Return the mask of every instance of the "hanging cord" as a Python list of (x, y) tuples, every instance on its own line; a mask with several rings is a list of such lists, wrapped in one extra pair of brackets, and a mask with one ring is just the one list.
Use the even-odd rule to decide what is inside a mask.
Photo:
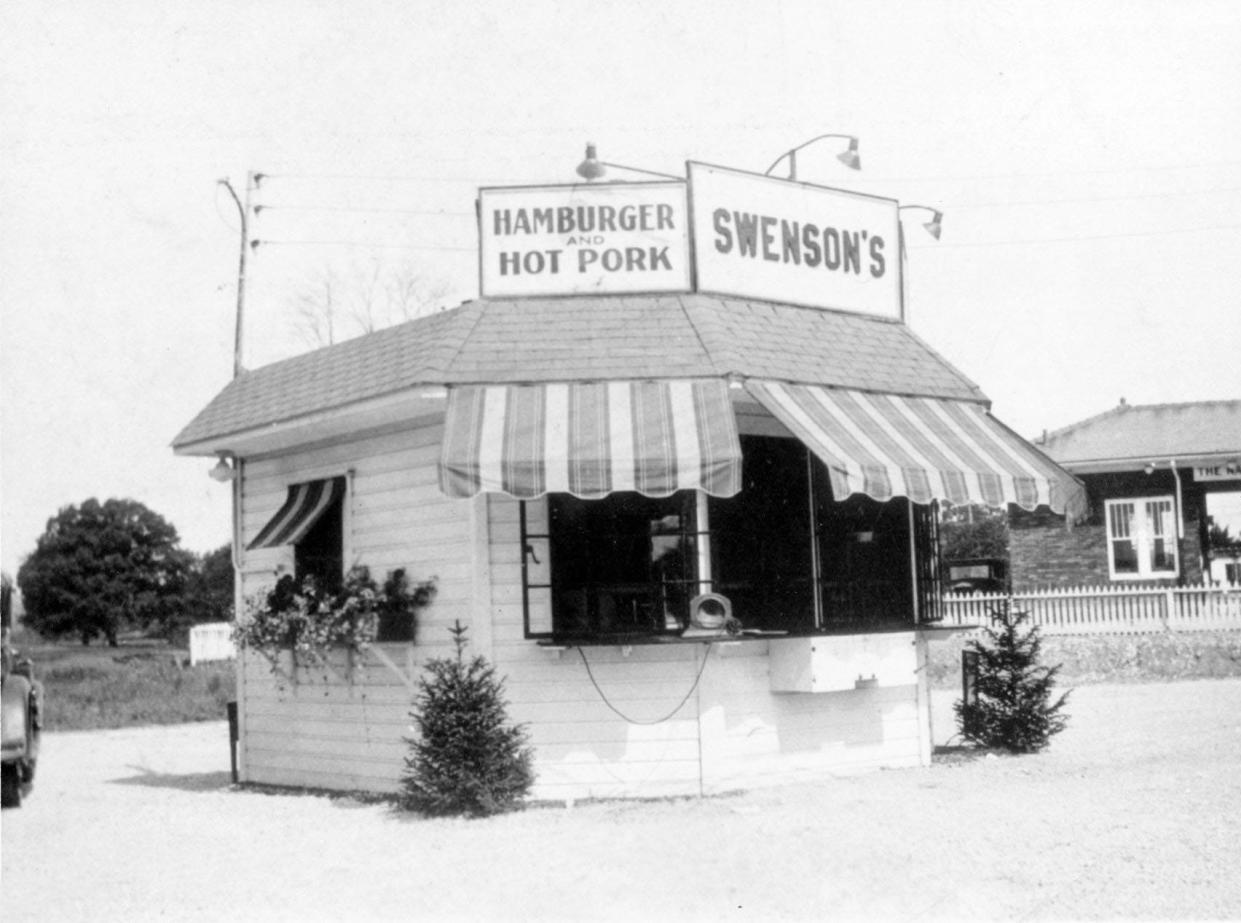
[(626, 715), (613, 705), (601, 688), (595, 678), (582, 647), (577, 648), (591, 682), (601, 699), (608, 708), (628, 723), (638, 725), (653, 725), (662, 723), (672, 718), (685, 704), (696, 689), (703, 674), (711, 650), (712, 644), (708, 643), (702, 660), (692, 685), (677, 705), (665, 716), (652, 720), (637, 720)]

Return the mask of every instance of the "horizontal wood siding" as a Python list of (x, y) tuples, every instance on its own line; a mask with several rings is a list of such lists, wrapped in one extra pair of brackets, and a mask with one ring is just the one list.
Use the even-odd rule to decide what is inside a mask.
[(918, 693), (914, 675), (906, 685), (823, 693), (774, 693), (770, 691), (767, 644), (762, 641), (715, 645), (700, 686), (704, 792), (711, 793), (765, 786), (883, 767), (920, 765)]
[[(915, 765), (926, 759), (915, 678), (906, 686), (823, 694), (775, 694), (770, 691), (767, 643), (759, 641), (553, 650), (524, 638), (519, 505), (497, 495), (471, 501), (443, 498), (435, 474), (441, 428), (434, 426), (364, 438), (245, 463), (243, 522), (248, 541), (284, 502), (287, 484), (352, 472), (346, 517), (346, 560), (369, 565), (377, 577), (404, 566), (414, 580), (437, 576), (439, 595), (421, 619), (416, 645), (384, 645), (364, 661), (351, 665), (342, 653), (328, 667), (294, 670), (287, 654), (276, 674), (264, 658), (252, 653), (242, 657), (242, 779), (250, 782), (344, 790), (397, 791), (404, 765), (414, 684), (426, 658), (453, 654), (448, 628), (457, 620), (470, 626), (476, 652), (487, 656), (504, 679), (510, 717), (527, 725), (536, 756), (535, 798), (552, 800), (712, 793), (881, 766)], [(292, 567), (291, 548), (246, 553), (243, 592), (253, 597), (274, 580), (277, 566)], [(545, 530), (546, 504), (534, 501), (526, 507), (530, 531)], [(544, 601), (538, 602), (535, 622), (550, 624)], [(472, 614), (481, 609), (484, 624), (472, 625)]]
[[(346, 512), (345, 564), (366, 564), (378, 580), (402, 566), (414, 581), (437, 577), (438, 593), (432, 605), (421, 613), (415, 645), (381, 645), (400, 675), (374, 655), (351, 667), (343, 653), (332, 659), (327, 670), (312, 668), (293, 671), (287, 653), (277, 673), (263, 656), (252, 653), (241, 659), (241, 768), (243, 781), (342, 790), (396, 791), (399, 787), (411, 722), (412, 689), (421, 664), (429, 657), (452, 654), (450, 628), (456, 620), (469, 625), (472, 600), (471, 501), (452, 500), (440, 494), (436, 474), (441, 429), (438, 425), (382, 434), (247, 462), (244, 467), (243, 527), (246, 542), (253, 538), (284, 501), (288, 484), (351, 473)], [(292, 547), (245, 552), (243, 585), (245, 596), (256, 596), (275, 581), (277, 567), (292, 571)]]
[[(918, 693), (914, 675), (905, 686), (827, 694), (772, 694), (769, 683), (767, 643), (759, 641), (707, 644), (681, 644), (553, 650), (523, 638), (518, 502), (496, 496), (488, 500), (492, 587), (494, 663), (505, 678), (511, 716), (527, 724), (536, 752), (536, 798), (552, 800), (713, 793), (883, 766), (917, 765), (924, 760), (920, 751)], [(543, 530), (546, 504), (534, 501), (527, 506), (528, 529)]]

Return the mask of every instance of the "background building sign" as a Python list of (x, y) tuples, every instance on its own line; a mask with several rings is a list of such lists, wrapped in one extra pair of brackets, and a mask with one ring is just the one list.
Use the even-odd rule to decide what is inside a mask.
[(690, 282), (686, 185), (683, 181), (479, 189), (481, 295), (488, 297), (564, 294), (689, 291)]
[(1233, 480), (1241, 480), (1241, 460), (1235, 460), (1208, 467), (1194, 467), (1194, 479), (1197, 482)]
[(894, 200), (774, 178), (691, 162), (688, 166), (693, 205), (693, 225), (697, 290), (901, 318), (901, 265), (898, 226), (898, 203)]

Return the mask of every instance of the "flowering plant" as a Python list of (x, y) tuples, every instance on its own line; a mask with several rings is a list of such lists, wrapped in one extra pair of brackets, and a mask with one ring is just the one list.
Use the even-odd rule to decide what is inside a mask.
[(292, 650), (295, 663), (325, 665), (331, 648), (342, 648), (361, 655), (378, 637), (381, 619), (402, 618), (412, 628), (417, 610), (428, 605), (435, 592), (434, 579), (419, 584), (411, 591), (403, 570), (394, 571), (380, 588), (366, 566), (356, 566), (349, 571), (338, 590), (327, 589), (309, 575), (299, 584), (292, 575), (282, 575), (273, 587), (246, 601), (247, 619), (234, 627), (234, 639), (240, 647), (257, 650), (274, 664), (281, 650)]

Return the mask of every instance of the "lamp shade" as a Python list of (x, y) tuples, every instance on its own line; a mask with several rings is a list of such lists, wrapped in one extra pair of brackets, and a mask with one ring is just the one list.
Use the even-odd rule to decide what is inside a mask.
[(858, 140), (855, 138), (850, 138), (849, 147), (837, 156), (841, 162), (851, 169), (860, 170), (860, 157), (858, 151)]
[(587, 143), (586, 148), (585, 159), (579, 164), (576, 170), (577, 174), (590, 182), (601, 177), (607, 172), (604, 166), (597, 158), (596, 146), (592, 143)]

